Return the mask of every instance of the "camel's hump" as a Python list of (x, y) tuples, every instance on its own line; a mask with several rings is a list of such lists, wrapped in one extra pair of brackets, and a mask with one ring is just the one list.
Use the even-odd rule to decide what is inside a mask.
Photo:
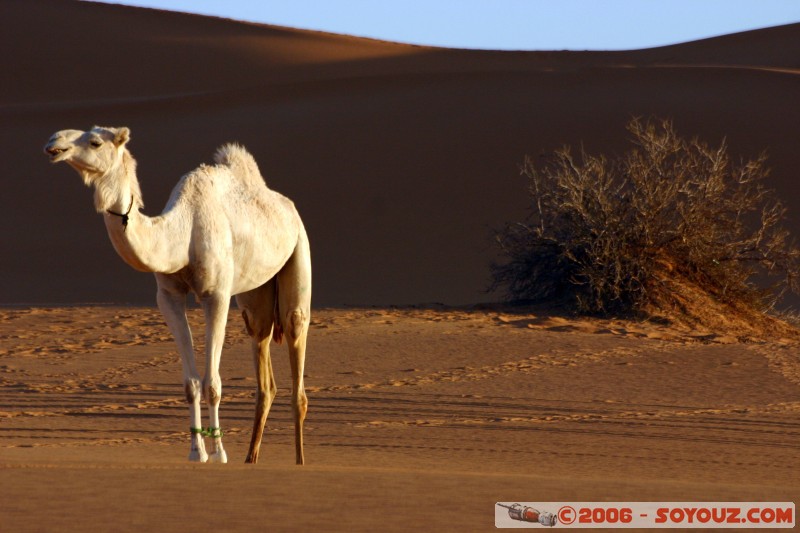
[(251, 185), (264, 187), (265, 183), (254, 158), (244, 147), (234, 143), (222, 145), (217, 151), (214, 156), (214, 160), (217, 164), (229, 166), (234, 175)]

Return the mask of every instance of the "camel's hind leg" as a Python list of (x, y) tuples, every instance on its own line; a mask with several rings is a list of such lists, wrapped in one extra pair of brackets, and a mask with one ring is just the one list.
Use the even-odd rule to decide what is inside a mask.
[(304, 464), (303, 442), (303, 426), (307, 411), (308, 403), (304, 387), (304, 365), (308, 330), (310, 322), (311, 288), (311, 267), (309, 246), (305, 232), (301, 231), (299, 242), (292, 256), (278, 275), (279, 317), (289, 350), (293, 383), (292, 394), (292, 407), (295, 426), (296, 462), (299, 466)]
[(236, 296), (237, 305), (241, 309), (247, 331), (251, 337), (252, 347), (257, 379), (257, 391), (255, 416), (249, 451), (246, 459), (246, 463), (257, 463), (264, 429), (271, 405), (277, 392), (277, 388), (273, 373), (269, 347), (273, 332), (273, 325), (275, 321), (275, 280), (273, 279), (256, 289)]

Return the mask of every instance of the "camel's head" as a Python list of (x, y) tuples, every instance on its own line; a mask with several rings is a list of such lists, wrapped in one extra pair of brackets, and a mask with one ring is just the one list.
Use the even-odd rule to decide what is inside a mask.
[(112, 169), (121, 163), (125, 144), (130, 140), (130, 131), (127, 127), (114, 128), (97, 126), (88, 131), (72, 130), (64, 130), (54, 133), (44, 148), (45, 152), (53, 163), (64, 161), (74, 168), (83, 178), (86, 184), (90, 186), (96, 179), (105, 175)]

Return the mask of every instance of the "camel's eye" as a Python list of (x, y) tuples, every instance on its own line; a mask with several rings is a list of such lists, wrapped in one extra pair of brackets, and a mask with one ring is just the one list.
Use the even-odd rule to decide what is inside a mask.
[(103, 145), (103, 141), (98, 139), (92, 139), (90, 142), (91, 146), (93, 146), (94, 148), (98, 148)]

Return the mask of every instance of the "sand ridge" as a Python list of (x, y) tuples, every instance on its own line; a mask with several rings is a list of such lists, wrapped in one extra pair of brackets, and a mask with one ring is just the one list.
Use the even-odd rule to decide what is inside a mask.
[(770, 152), (771, 182), (795, 218), (800, 212), (793, 171), (799, 164), (791, 139), (797, 120), (794, 103), (798, 83), (797, 24), (660, 48), (622, 52), (505, 52), (419, 47), (121, 6), (56, 0), (12, 1), (0, 5), (6, 29), (0, 36), (0, 47), (15, 51), (0, 58), (3, 71), (15, 73), (0, 89), (0, 140), (7, 149), (5, 180), (18, 198), (0, 213), (0, 227), (28, 229), (0, 232), (4, 260), (0, 296), (2, 303), (152, 302), (152, 280), (125, 267), (112, 250), (87, 192), (68, 168), (52, 168), (39, 151), (52, 132), (69, 127), (85, 129), (94, 124), (125, 125), (132, 129), (131, 151), (136, 158), (148, 214), (158, 214), (180, 176), (209, 159), (218, 145), (237, 140), (253, 153), (270, 185), (295, 200), (311, 237), (315, 260), (315, 303), (323, 306), (412, 304), (422, 302), (467, 304), (485, 300), (493, 256), (491, 229), (524, 217), (524, 182), (518, 168), (526, 155), (537, 157), (569, 143), (593, 153), (617, 154), (627, 146), (624, 126), (632, 116), (672, 118), (679, 133), (717, 143), (725, 137), (734, 156), (753, 157), (763, 150)]

